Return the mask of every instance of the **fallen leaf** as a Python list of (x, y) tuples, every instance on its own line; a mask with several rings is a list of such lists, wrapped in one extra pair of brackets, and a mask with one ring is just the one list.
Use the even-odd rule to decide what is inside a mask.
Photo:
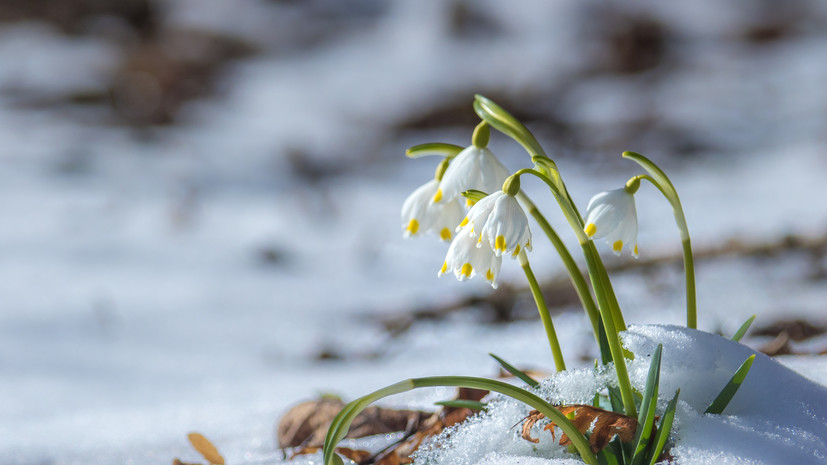
[(224, 465), (225, 463), (224, 458), (219, 453), (215, 446), (207, 439), (202, 435), (196, 432), (188, 434), (188, 438), (193, 447), (211, 464), (218, 465)]
[[(327, 431), (334, 418), (345, 405), (340, 399), (324, 398), (299, 404), (287, 412), (282, 418), (277, 429), (277, 440), (281, 448), (304, 446), (323, 446)], [(389, 409), (371, 406), (360, 413), (354, 420), (346, 437), (353, 438), (417, 429), (421, 422), (432, 414), (430, 412)]]
[[(613, 437), (617, 436), (622, 442), (629, 442), (633, 441), (638, 424), (637, 419), (619, 413), (613, 412), (587, 405), (574, 404), (570, 405), (555, 406), (559, 411), (568, 417), (575, 428), (583, 434), (590, 430), (589, 443), (593, 452), (596, 453), (606, 447)], [(533, 426), (546, 416), (534, 409), (523, 421), (522, 438), (537, 444), (539, 440), (531, 436), (530, 431)], [(554, 429), (557, 425), (552, 421), (543, 428), (550, 432), (553, 440), (556, 440)], [(559, 444), (563, 446), (573, 444), (569, 438), (564, 432), (560, 438)]]
[[(352, 449), (343, 447), (339, 447), (335, 449), (336, 453), (345, 457), (359, 464), (365, 464), (370, 462), (374, 454), (368, 451)], [(305, 455), (311, 455), (320, 451), (322, 447), (308, 446), (293, 452), (293, 453), (288, 460), (292, 460), (298, 456)]]

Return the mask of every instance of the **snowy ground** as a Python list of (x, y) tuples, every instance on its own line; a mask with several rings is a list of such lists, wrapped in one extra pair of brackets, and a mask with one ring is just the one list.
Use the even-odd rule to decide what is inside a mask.
[[(824, 6), (802, 1), (774, 16), (768, 6), (750, 13), (709, 2), (667, 7), (651, 1), (622, 12), (578, 2), (483, 2), (463, 15), (438, 1), (394, 3), (383, 7), (361, 1), (365, 15), (352, 14), (302, 52), (278, 46), (307, 20), (324, 32), (326, 23), (294, 6), (247, 0), (228, 10), (222, 2), (169, 2), (164, 12), (170, 24), (221, 32), (246, 39), (261, 51), (224, 69), (215, 96), (188, 102), (175, 125), (139, 130), (108, 120), (101, 108), (48, 104), (66, 95), (101, 86), (117, 66), (119, 48), (97, 34), (66, 37), (43, 22), (17, 22), (0, 25), (0, 63), (16, 63), (0, 68), (0, 187), (0, 296), (0, 456), (9, 464), (169, 463), (173, 457), (196, 461), (185, 434), (197, 429), (215, 442), (230, 463), (279, 463), (272, 426), (291, 404), (325, 391), (351, 397), (406, 377), (449, 373), (488, 375), (494, 372), (488, 351), (530, 366), (551, 366), (538, 322), (518, 322), (493, 328), (467, 316), (418, 324), (400, 338), (391, 338), (370, 318), (486, 291), (485, 283), (435, 279), (446, 246), (431, 240), (402, 241), (398, 210), (405, 196), (434, 173), (432, 160), (402, 160), (406, 146), (434, 140), (468, 144), (471, 125), (424, 128), (409, 123), (449, 101), (468, 101), (476, 91), (517, 101), (524, 113), (535, 95), (538, 114), (551, 114), (586, 136), (559, 136), (541, 117), (531, 126), (558, 162), (574, 197), (583, 205), (598, 190), (618, 187), (637, 170), (617, 159), (621, 150), (637, 150), (664, 164), (682, 196), (695, 247), (712, 246), (733, 238), (761, 242), (791, 234), (818, 237), (827, 229), (827, 139), (827, 64), (814, 58), (825, 50)], [(700, 327), (729, 333), (754, 312), (759, 323), (797, 316), (824, 323), (825, 279), (811, 276), (812, 258), (795, 255), (755, 259), (718, 259), (698, 263)], [(596, 23), (615, 17), (653, 17), (668, 30), (663, 61), (653, 68), (633, 73), (607, 72)], [(683, 299), (679, 269), (666, 269), (656, 276), (624, 273), (615, 284), (629, 322), (681, 324)], [(677, 237), (667, 206), (651, 189), (639, 196), (641, 254), (678, 251)], [(595, 351), (580, 313), (564, 312), (555, 320), (567, 358), (584, 365)], [(755, 45), (727, 34), (775, 20), (792, 24), (779, 39)], [(495, 135), (491, 146), (512, 170), (529, 161), (510, 141)], [(550, 249), (537, 241), (532, 258), (539, 275), (549, 277), (561, 270)], [(794, 359), (788, 364), (824, 384), (825, 365), (821, 360)], [(287, 153), (311, 159), (310, 169), (345, 169), (343, 176), (304, 175)], [(525, 186), (552, 219), (553, 204), (539, 186)], [(323, 349), (346, 356), (344, 361), (317, 361)], [(395, 401), (424, 407), (432, 394)], [(518, 267), (504, 264), (504, 279), (518, 282)]]

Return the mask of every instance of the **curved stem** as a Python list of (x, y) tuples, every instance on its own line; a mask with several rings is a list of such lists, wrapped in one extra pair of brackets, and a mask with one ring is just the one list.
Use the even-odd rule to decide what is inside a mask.
[(558, 372), (565, 371), (565, 364), (560, 346), (552, 320), (551, 315), (544, 298), (539, 284), (531, 268), (524, 250), (519, 253), (518, 257), (520, 264), (523, 269), (529, 284), (530, 289), (535, 301), (554, 359), (556, 369)]
[(521, 169), (511, 176), (518, 176), (524, 174), (531, 174), (542, 180), (547, 184), (573, 229), (580, 243), (586, 259), (587, 268), (597, 302), (598, 308), (606, 334), (613, 362), (615, 363), (619, 386), (626, 414), (633, 417), (637, 416), (623, 350), (620, 344), (619, 331), (626, 327), (607, 273), (594, 244), (583, 231), (583, 220), (567, 193), (565, 195), (555, 183), (541, 172), (531, 169)]
[(385, 397), (422, 387), (432, 387), (451, 386), (466, 387), (493, 391), (513, 398), (539, 411), (561, 428), (564, 433), (570, 438), (572, 444), (585, 462), (590, 465), (597, 465), (598, 462), (585, 436), (558, 410), (552, 405), (535, 394), (504, 382), (482, 378), (458, 376), (443, 376), (411, 379), (400, 382), (379, 390), (355, 400), (346, 406), (334, 419), (329, 429), (325, 440), (323, 464), (330, 465), (334, 463), (334, 448), (345, 436), (354, 418), (370, 404)]
[(697, 308), (695, 282), (695, 273), (690, 238), (685, 217), (679, 197), (675, 188), (671, 181), (661, 169), (649, 159), (637, 153), (627, 151), (622, 154), (623, 158), (628, 158), (636, 162), (648, 172), (649, 176), (643, 174), (640, 178), (645, 179), (654, 185), (670, 203), (681, 238), (685, 273), (686, 285), (687, 315), (687, 326), (693, 329), (697, 327)]
[(522, 192), (517, 196), (523, 203), (528, 211), (537, 222), (555, 248), (563, 263), (566, 268), (579, 299), (591, 323), (595, 338), (599, 342), (599, 314), (595, 303), (588, 285), (579, 267), (563, 242), (549, 223), (529, 197)]

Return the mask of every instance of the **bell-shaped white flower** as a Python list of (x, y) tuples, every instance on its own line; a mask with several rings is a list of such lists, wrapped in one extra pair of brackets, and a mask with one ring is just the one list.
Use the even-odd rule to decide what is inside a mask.
[(443, 175), (440, 185), (433, 198), (434, 203), (445, 202), (460, 198), (462, 192), (472, 189), (488, 192), (493, 192), (501, 188), (503, 183), (510, 173), (488, 148), (471, 145), (455, 156)]
[(638, 258), (637, 233), (637, 220), (634, 196), (625, 188), (602, 192), (594, 196), (588, 204), (584, 232), (592, 239), (606, 238), (608, 243), (616, 255), (620, 254), (625, 245), (632, 246), (632, 256)]
[(438, 189), (439, 183), (436, 179), (432, 179), (412, 192), (403, 204), (401, 212), (403, 233), (404, 237), (411, 237), (422, 233), (435, 232), (441, 239), (446, 241), (452, 239), (456, 226), (462, 221), (464, 210), (458, 200), (436, 204), (432, 200)]
[(478, 235), (478, 248), (485, 242), (493, 251), (496, 256), (508, 254), (515, 258), (519, 253), (521, 248), (531, 250), (531, 235), (526, 214), (514, 196), (508, 195), (501, 189), (475, 203), (460, 224), (461, 228), (470, 225), (472, 235)]
[(503, 257), (495, 255), (494, 251), (486, 242), (480, 243), (472, 233), (471, 225), (461, 228), (449, 247), (445, 261), (437, 276), (441, 276), (452, 271), (456, 278), (461, 281), (472, 278), (478, 274), (484, 275), (494, 289), (498, 287), (497, 281)]

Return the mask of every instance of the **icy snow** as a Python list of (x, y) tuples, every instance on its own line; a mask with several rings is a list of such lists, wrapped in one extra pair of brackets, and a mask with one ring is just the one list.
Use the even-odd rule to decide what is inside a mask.
[[(623, 335), (625, 346), (637, 356), (629, 367), (633, 385), (642, 391), (648, 373), (651, 356), (658, 344), (663, 344), (659, 406), (660, 413), (677, 390), (681, 390), (670, 452), (681, 465), (739, 464), (768, 465), (787, 463), (812, 465), (824, 463), (827, 452), (827, 388), (811, 381), (769, 357), (718, 335), (676, 326), (640, 325), (631, 327)], [(548, 434), (537, 432), (540, 443), (536, 445), (522, 439), (515, 427), (530, 409), (513, 401), (504, 399), (493, 403), (488, 413), (479, 416), (440, 437), (443, 447), (431, 447), (418, 453), (418, 462), (433, 465), (477, 465), (496, 462), (507, 465), (527, 463), (557, 465), (571, 463), (571, 456), (566, 457), (563, 447), (556, 446)], [(539, 388), (546, 399), (554, 403), (586, 403), (610, 381), (609, 373), (602, 370), (578, 369), (554, 375)], [(744, 360), (755, 353), (756, 358), (744, 383), (721, 416), (703, 413)]]

